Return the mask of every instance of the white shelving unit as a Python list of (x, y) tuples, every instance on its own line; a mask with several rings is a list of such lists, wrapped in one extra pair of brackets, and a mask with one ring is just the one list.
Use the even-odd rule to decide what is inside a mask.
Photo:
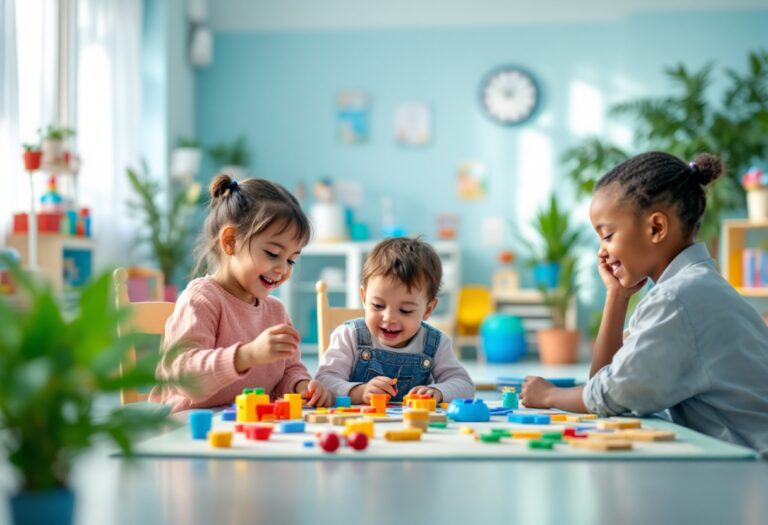
[[(379, 241), (350, 242), (313, 243), (303, 249), (297, 266), (292, 277), (279, 290), (279, 295), (294, 323), (303, 335), (313, 328), (302, 321), (306, 314), (315, 307), (315, 285), (323, 268), (330, 266), (342, 270), (344, 278), (339, 282), (329, 282), (329, 293), (332, 305), (353, 308), (362, 308), (360, 296), (360, 279), (365, 258)], [(441, 258), (444, 276), (437, 311), (429, 320), (432, 324), (450, 334), (453, 330), (458, 293), (460, 288), (461, 262), (459, 244), (453, 241), (436, 241), (430, 243)]]

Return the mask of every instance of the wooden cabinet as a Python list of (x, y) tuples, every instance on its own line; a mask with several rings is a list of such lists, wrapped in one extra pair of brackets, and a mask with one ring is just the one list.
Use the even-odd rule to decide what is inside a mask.
[[(37, 237), (38, 266), (41, 273), (50, 281), (55, 292), (59, 294), (64, 294), (83, 285), (92, 277), (93, 269), (94, 242), (92, 238), (40, 233)], [(28, 260), (29, 240), (27, 234), (14, 234), (7, 237), (7, 245), (15, 249), (20, 253), (22, 265), (26, 265)]]

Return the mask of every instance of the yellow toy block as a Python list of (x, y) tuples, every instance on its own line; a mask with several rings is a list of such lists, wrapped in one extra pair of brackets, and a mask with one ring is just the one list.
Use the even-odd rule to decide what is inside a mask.
[(335, 413), (330, 416), (330, 424), (337, 426), (344, 426), (348, 420), (353, 419), (360, 419), (360, 413)]
[(550, 414), (550, 421), (553, 422), (562, 422), (567, 421), (567, 415), (565, 414)]
[(470, 426), (464, 425), (459, 428), (460, 433), (463, 434), (468, 435), (472, 435), (476, 432), (474, 428)]
[(408, 409), (403, 411), (404, 426), (407, 428), (418, 428), (423, 431), (427, 431), (430, 419), (430, 414), (428, 410), (422, 409)]
[(232, 431), (209, 431), (207, 435), (209, 443), (212, 447), (217, 448), (230, 448), (233, 434)]
[(675, 440), (676, 435), (673, 431), (669, 431), (654, 429), (627, 429), (623, 433), (627, 440), (632, 441), (671, 441)]
[(572, 423), (579, 423), (582, 421), (582, 417), (579, 415), (566, 415), (565, 421)]
[(417, 428), (403, 428), (405, 429), (391, 430), (384, 433), (384, 438), (389, 441), (408, 441), (419, 440), (421, 439), (422, 431)]
[(290, 402), (289, 415), (290, 419), (302, 419), (302, 401), (301, 394), (295, 393), (284, 393), (284, 399)]
[(595, 414), (584, 414), (580, 415), (582, 421), (589, 420), (594, 420), (598, 418), (599, 417)]
[(426, 399), (409, 399), (409, 406), (414, 409), (424, 409), (430, 412), (436, 412), (437, 406), (437, 402), (435, 398), (430, 398)]
[(541, 439), (541, 431), (526, 430), (528, 431), (512, 431), (510, 436), (514, 439)]
[(371, 440), (374, 436), (374, 423), (372, 420), (364, 418), (362, 418), (345, 421), (345, 428), (342, 433), (345, 436), (353, 432), (360, 432), (366, 435)]
[(605, 440), (586, 438), (588, 439), (573, 439), (568, 442), (572, 447), (577, 448), (587, 449), (601, 451), (607, 451), (630, 450), (632, 449), (632, 445), (629, 441), (623, 440)]
[(257, 421), (256, 409), (257, 399), (258, 396), (251, 391), (247, 391), (235, 397), (236, 411), (236, 422), (253, 422)]

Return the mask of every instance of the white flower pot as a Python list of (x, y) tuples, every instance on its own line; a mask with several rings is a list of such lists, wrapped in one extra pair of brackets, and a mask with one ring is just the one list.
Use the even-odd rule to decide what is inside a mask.
[(764, 188), (758, 188), (747, 190), (747, 202), (748, 216), (751, 221), (761, 221), (768, 220), (768, 187)]
[(51, 139), (47, 138), (42, 140), (41, 148), (43, 155), (42, 163), (46, 165), (56, 165), (63, 164), (63, 142), (58, 139)]
[(202, 158), (202, 151), (198, 148), (181, 147), (173, 150), (171, 158), (171, 175), (176, 178), (183, 179), (193, 179), (195, 175), (199, 172)]

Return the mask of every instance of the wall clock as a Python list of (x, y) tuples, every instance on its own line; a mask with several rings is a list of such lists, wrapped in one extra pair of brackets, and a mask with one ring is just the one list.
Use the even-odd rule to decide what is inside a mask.
[(505, 125), (515, 125), (523, 123), (532, 117), (539, 103), (540, 93), (536, 82), (530, 73), (518, 67), (512, 66), (504, 66), (493, 71), (482, 81), (480, 97), (482, 106), (489, 117), (497, 123)]

